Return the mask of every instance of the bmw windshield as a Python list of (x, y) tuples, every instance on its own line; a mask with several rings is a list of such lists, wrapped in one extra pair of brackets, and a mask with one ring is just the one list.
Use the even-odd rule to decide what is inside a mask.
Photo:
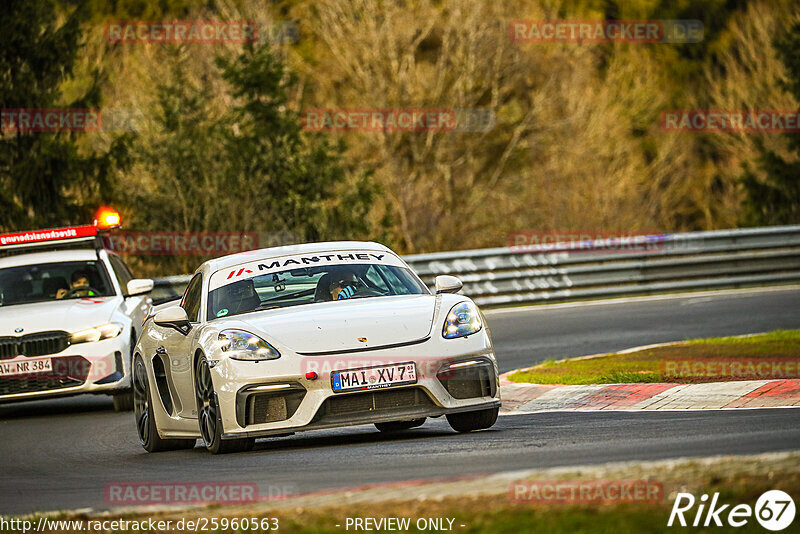
[(76, 261), (18, 266), (0, 269), (0, 306), (5, 307), (13, 305), (60, 300), (113, 296), (114, 290), (104, 266), (98, 261)]

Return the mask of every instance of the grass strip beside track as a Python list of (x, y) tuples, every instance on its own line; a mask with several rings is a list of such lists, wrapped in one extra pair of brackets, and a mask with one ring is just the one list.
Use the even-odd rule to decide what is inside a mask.
[[(723, 375), (705, 376), (678, 376), (665, 373), (665, 362), (722, 361), (730, 359), (760, 361), (771, 361), (800, 360), (800, 329), (747, 336), (700, 339), (646, 349), (634, 352), (614, 353), (592, 357), (556, 361), (548, 360), (536, 366), (518, 371), (508, 377), (509, 381), (542, 384), (562, 384), (571, 385), (633, 383), (641, 382), (654, 383), (694, 383), (736, 380), (749, 380), (768, 377)], [(770, 378), (797, 378), (797, 376), (771, 376)]]

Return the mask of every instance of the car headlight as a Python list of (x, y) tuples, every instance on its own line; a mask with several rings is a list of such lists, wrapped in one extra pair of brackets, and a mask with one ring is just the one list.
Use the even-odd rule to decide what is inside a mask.
[(461, 337), (476, 333), (482, 329), (482, 322), (480, 313), (476, 306), (468, 302), (462, 302), (452, 307), (447, 316), (444, 326), (442, 334), (444, 338), (449, 339)]
[(106, 324), (72, 333), (70, 337), (70, 344), (76, 344), (90, 342), (94, 342), (115, 337), (121, 333), (124, 327), (123, 323), (109, 323)]
[(220, 349), (234, 359), (248, 361), (257, 361), (270, 360), (280, 358), (280, 353), (266, 341), (251, 333), (239, 330), (224, 330), (219, 334), (218, 339)]

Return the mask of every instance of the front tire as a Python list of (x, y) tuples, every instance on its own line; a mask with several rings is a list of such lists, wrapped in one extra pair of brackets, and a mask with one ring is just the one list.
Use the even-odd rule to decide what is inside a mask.
[[(134, 392), (132, 386), (131, 388), (112, 395), (113, 408), (115, 412), (120, 412), (131, 411), (134, 406)], [(136, 342), (136, 338), (133, 329), (131, 333), (129, 360), (130, 364), (130, 368), (129, 372), (133, 374), (133, 353)]]
[(456, 431), (462, 433), (485, 429), (494, 425), (497, 419), (499, 411), (499, 407), (482, 410), (449, 414), (446, 415), (449, 425)]
[(121, 412), (132, 411), (134, 404), (134, 398), (133, 389), (112, 395), (113, 408), (115, 412)]
[(152, 397), (145, 367), (142, 358), (137, 356), (134, 362), (132, 400), (135, 420), (140, 443), (147, 452), (156, 452), (169, 450), (190, 449), (195, 447), (196, 439), (164, 439), (160, 437), (153, 412)]
[(421, 418), (408, 421), (396, 421), (379, 423), (375, 423), (375, 427), (382, 433), (398, 432), (421, 426), (426, 422), (426, 418)]
[(197, 359), (195, 378), (195, 388), (197, 403), (198, 420), (203, 441), (207, 449), (214, 454), (249, 451), (254, 447), (255, 438), (246, 438), (226, 440), (222, 440), (222, 424), (218, 398), (214, 390), (210, 369), (206, 358), (202, 356)]

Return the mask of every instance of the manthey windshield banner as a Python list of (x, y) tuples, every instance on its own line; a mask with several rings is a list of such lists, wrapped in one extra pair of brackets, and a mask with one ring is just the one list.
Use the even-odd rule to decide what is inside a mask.
[(404, 263), (394, 254), (384, 251), (373, 251), (349, 250), (347, 251), (336, 251), (265, 258), (222, 269), (216, 272), (211, 276), (209, 290), (214, 290), (218, 288), (241, 280), (253, 278), (267, 274), (271, 274), (293, 269), (300, 269), (306, 267), (320, 267), (342, 265), (374, 264), (401, 267), (406, 267)]

